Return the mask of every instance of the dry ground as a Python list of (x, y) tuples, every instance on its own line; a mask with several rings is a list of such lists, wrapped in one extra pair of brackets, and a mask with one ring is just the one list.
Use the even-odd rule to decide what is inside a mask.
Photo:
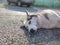
[[(20, 20), (23, 19), (25, 19), (26, 14), (25, 13), (25, 9), (29, 9), (28, 10), (31, 14), (33, 12), (34, 13), (38, 11), (40, 11), (44, 9), (48, 9), (46, 8), (40, 8), (36, 7), (38, 8), (34, 7), (27, 8), (25, 7), (18, 7), (14, 6), (2, 5), (4, 6), (0, 6), (0, 45), (60, 45), (60, 29), (53, 29), (49, 30), (45, 29), (40, 29), (35, 35), (31, 36), (29, 36), (29, 32), (20, 28), (20, 27), (22, 24)], [(58, 12), (60, 12), (60, 9), (52, 9)], [(35, 10), (38, 9), (40, 10)]]

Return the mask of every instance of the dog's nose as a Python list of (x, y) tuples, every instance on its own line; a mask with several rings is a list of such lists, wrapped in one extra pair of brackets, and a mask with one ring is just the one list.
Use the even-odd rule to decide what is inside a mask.
[(34, 33), (35, 31), (36, 30), (32, 29), (31, 28), (30, 33)]

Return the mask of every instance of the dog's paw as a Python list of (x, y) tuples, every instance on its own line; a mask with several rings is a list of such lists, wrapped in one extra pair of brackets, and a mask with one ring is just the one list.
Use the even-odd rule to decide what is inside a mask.
[(29, 30), (24, 26), (20, 26), (20, 28), (24, 30)]

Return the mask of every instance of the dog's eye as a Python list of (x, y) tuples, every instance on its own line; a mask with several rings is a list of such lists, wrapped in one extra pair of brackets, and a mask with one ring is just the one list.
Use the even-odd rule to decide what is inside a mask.
[(27, 19), (28, 21), (32, 19), (32, 17), (28, 17)]
[(29, 20), (31, 20), (31, 18), (26, 19)]
[(31, 24), (31, 21), (29, 21), (29, 24)]

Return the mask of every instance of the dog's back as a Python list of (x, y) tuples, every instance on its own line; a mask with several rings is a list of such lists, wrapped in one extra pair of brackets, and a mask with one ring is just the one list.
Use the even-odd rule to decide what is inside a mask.
[(52, 10), (48, 9), (49, 10), (45, 10), (41, 11), (40, 16), (39, 15), (38, 20), (40, 28), (60, 28), (60, 17), (57, 12), (56, 12)]

